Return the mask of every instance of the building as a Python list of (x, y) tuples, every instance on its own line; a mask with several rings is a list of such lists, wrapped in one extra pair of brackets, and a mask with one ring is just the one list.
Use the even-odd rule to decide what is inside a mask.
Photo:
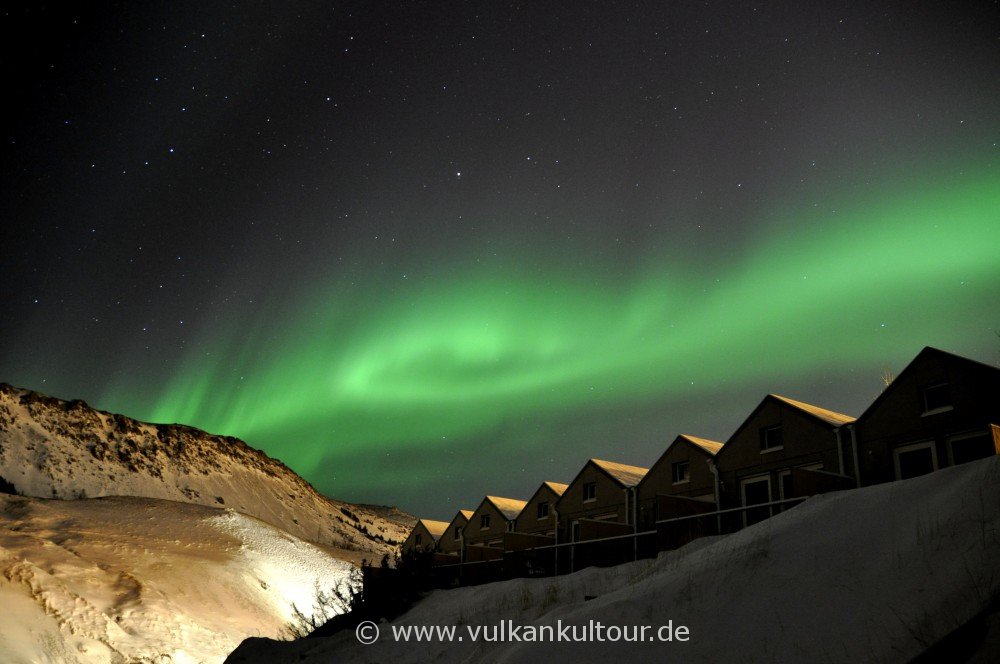
[(675, 438), (638, 484), (639, 521), (643, 528), (649, 528), (658, 520), (716, 510), (716, 482), (710, 463), (722, 447), (723, 443), (689, 435), (683, 434)]
[(473, 514), (474, 510), (459, 510), (450, 522), (438, 541), (438, 550), (440, 553), (460, 556), (463, 548), (463, 532), (466, 525)]
[(523, 500), (487, 495), (470, 518), (464, 530), (464, 538), (466, 561), (500, 557), (492, 552), (478, 551), (472, 554), (471, 549), (489, 548), (502, 555), (504, 534), (513, 531), (515, 520), (527, 503)]
[(514, 531), (518, 533), (554, 538), (557, 524), (555, 505), (558, 500), (568, 488), (567, 484), (546, 481), (542, 483), (536, 491), (527, 502), (524, 508), (518, 516), (515, 522)]
[[(714, 460), (719, 482), (720, 507), (729, 508), (767, 503), (855, 485), (855, 481), (849, 477), (850, 433), (846, 427), (856, 420), (851, 416), (774, 394), (768, 394), (719, 450)], [(772, 515), (777, 510), (769, 506), (742, 512), (742, 525), (749, 525)]]
[(438, 521), (427, 519), (419, 519), (404, 542), (401, 548), (403, 552), (409, 552), (414, 551), (419, 552), (436, 551), (438, 541), (449, 525), (447, 522)]
[(589, 459), (560, 497), (556, 503), (559, 527), (558, 538), (560, 542), (577, 541), (633, 532), (637, 514), (636, 487), (649, 469), (600, 459)]
[(926, 346), (862, 414), (854, 427), (861, 483), (866, 485), (917, 476), (942, 468), (1000, 453), (1000, 369), (937, 349)]

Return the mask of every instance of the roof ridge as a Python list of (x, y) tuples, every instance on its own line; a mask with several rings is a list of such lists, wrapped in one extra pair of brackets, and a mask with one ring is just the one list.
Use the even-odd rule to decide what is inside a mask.
[(417, 521), (423, 525), (428, 532), (436, 539), (440, 537), (450, 524), (450, 522), (446, 522), (430, 519), (421, 518)]
[(648, 472), (649, 468), (600, 459), (590, 458), (587, 463), (592, 463), (599, 468), (615, 481), (624, 486), (636, 486)]
[(688, 434), (679, 434), (678, 437), (682, 438), (695, 445), (701, 449), (713, 455), (724, 446), (723, 442), (713, 440)]
[(768, 396), (775, 398), (802, 411), (815, 416), (831, 424), (838, 425), (854, 422), (856, 418), (852, 416), (819, 406), (774, 393), (769, 393)]

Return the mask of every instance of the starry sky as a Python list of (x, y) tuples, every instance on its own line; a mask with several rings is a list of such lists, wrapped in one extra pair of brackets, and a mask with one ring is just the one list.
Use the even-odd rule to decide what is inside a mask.
[(176, 0), (61, 9), (28, 3), (3, 10), (2, 64), (5, 86), (0, 204), (0, 380), (150, 421), (181, 422), (242, 438), (288, 464), (328, 495), (395, 506), (445, 520), (489, 493), (526, 498), (542, 480), (569, 481), (589, 455), (649, 466), (678, 432), (724, 440), (768, 391), (858, 415), (879, 391), (884, 368), (897, 372), (926, 344), (996, 364), (1000, 359), (1000, 10), (995, 2), (663, 2), (204, 3)]

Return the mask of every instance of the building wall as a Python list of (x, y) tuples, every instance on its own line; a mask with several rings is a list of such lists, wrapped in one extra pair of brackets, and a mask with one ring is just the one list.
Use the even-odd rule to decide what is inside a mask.
[[(435, 547), (435, 542), (432, 536), (422, 522), (418, 521), (401, 547), (403, 551), (411, 551), (415, 550), (424, 551), (433, 550)], [(419, 535), (421, 542), (418, 546), (417, 539)]]
[[(778, 402), (769, 399), (757, 412), (752, 419), (734, 434), (715, 458), (723, 485), (721, 495), (722, 509), (742, 505), (741, 481), (755, 476), (769, 476), (771, 500), (779, 500), (778, 475), (780, 471), (806, 465), (822, 464), (822, 470), (839, 473), (837, 438), (834, 431), (814, 418), (790, 406), (783, 406)], [(783, 448), (765, 452), (761, 452), (761, 429), (780, 425), (782, 429)], [(840, 433), (844, 449), (848, 449), (849, 433), (843, 426)]]
[(467, 523), (465, 519), (456, 517), (449, 525), (449, 526), (443, 533), (439, 541), (438, 548), (439, 551), (445, 553), (459, 554), (461, 551), (462, 541), (460, 537), (456, 538), (457, 529), (464, 529)]
[[(626, 494), (622, 487), (593, 465), (588, 464), (564, 493), (556, 504), (559, 520), (559, 542), (570, 541), (573, 520), (584, 518), (593, 518), (605, 515), (613, 515), (608, 520), (614, 522), (627, 523)], [(583, 502), (583, 485), (589, 482), (596, 482), (596, 500)]]
[[(543, 485), (528, 502), (525, 507), (516, 519), (514, 528), (515, 532), (534, 534), (545, 534), (554, 533), (556, 526), (556, 504), (560, 496), (548, 487)], [(549, 502), (549, 516), (543, 519), (537, 519), (537, 507), (540, 502)]]
[[(507, 521), (503, 514), (488, 501), (484, 501), (474, 513), (465, 527), (464, 536), (466, 546), (485, 544), (492, 542), (497, 542), (496, 547), (502, 548), (503, 535), (507, 530)], [(480, 526), (482, 514), (490, 514), (490, 526), (484, 529)]]
[[(714, 502), (715, 480), (708, 463), (712, 455), (689, 443), (676, 441), (666, 451), (650, 470), (638, 486), (638, 496), (640, 515), (640, 524), (649, 525), (657, 519), (668, 518), (674, 515), (664, 514), (658, 515), (656, 495), (665, 495), (692, 497), (709, 496)], [(682, 461), (689, 462), (689, 482), (673, 484), (673, 464)]]
[[(933, 442), (939, 468), (951, 465), (950, 442), (959, 436), (977, 432), (990, 436), (990, 424), (1000, 423), (1000, 371), (944, 354), (925, 352), (914, 361), (887, 389), (878, 402), (869, 409), (856, 424), (861, 481), (865, 485), (895, 480), (894, 449), (903, 445), (929, 440)], [(952, 408), (941, 412), (924, 413), (924, 387), (941, 382), (948, 383)]]

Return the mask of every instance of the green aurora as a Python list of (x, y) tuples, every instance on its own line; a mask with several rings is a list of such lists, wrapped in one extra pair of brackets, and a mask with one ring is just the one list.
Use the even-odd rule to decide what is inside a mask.
[[(559, 437), (558, 423), (577, 412), (617, 413), (707, 394), (725, 384), (728, 390), (767, 383), (774, 392), (796, 376), (886, 361), (929, 344), (948, 347), (986, 336), (1000, 314), (1000, 180), (993, 165), (949, 180), (926, 179), (850, 206), (845, 191), (835, 214), (815, 212), (811, 218), (795, 209), (751, 226), (759, 230), (737, 255), (692, 256), (683, 246), (660, 248), (627, 276), (557, 258), (542, 272), (528, 264), (456, 264), (407, 288), (388, 289), (374, 274), (367, 286), (352, 286), (337, 277), (253, 321), (240, 321), (212, 331), (181, 364), (153, 404), (135, 401), (147, 392), (121, 384), (100, 400), (152, 421), (188, 423), (211, 431), (239, 436), (279, 458), (322, 489), (339, 497), (378, 496), (393, 501), (392, 485), (406, 484), (411, 494), (436, 479), (409, 466), (356, 467), (367, 451), (402, 452), (433, 468), (460, 447), (489, 441), (512, 454), (538, 442), (537, 422), (549, 422), (548, 435)], [(328, 470), (351, 460), (355, 467), (332, 478)], [(739, 421), (741, 413), (726, 413), (726, 421)], [(554, 440), (556, 447), (571, 448), (569, 440)], [(468, 488), (478, 496), (488, 487)]]

